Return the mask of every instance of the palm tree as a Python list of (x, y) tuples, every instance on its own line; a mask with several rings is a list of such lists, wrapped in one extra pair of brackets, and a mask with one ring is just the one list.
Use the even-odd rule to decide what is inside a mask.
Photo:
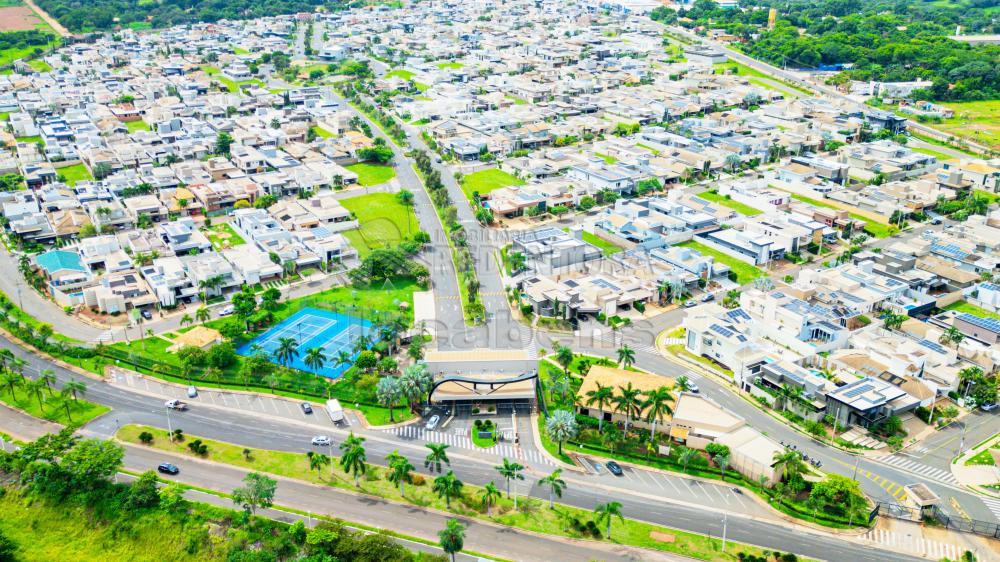
[(679, 462), (684, 466), (684, 471), (686, 472), (689, 464), (694, 458), (698, 453), (695, 449), (693, 449), (686, 447), (681, 447), (678, 457)]
[(303, 361), (305, 365), (313, 370), (314, 374), (318, 374), (318, 370), (324, 367), (327, 360), (327, 356), (323, 352), (322, 348), (314, 347), (306, 350), (306, 355)]
[(676, 379), (675, 384), (676, 388), (683, 392), (689, 391), (691, 387), (691, 383), (689, 378), (685, 374)]
[(387, 476), (388, 480), (393, 483), (399, 485), (400, 495), (405, 496), (404, 484), (411, 480), (411, 474), (414, 467), (405, 456), (399, 454), (398, 451), (393, 451), (386, 459), (388, 462), (389, 472)]
[(208, 321), (210, 317), (210, 313), (208, 309), (204, 306), (200, 306), (195, 312), (195, 317), (197, 321), (203, 324)]
[(545, 431), (547, 436), (552, 440), (558, 442), (558, 452), (561, 457), (562, 454), (562, 446), (564, 441), (573, 439), (577, 436), (578, 430), (578, 425), (574, 414), (568, 410), (557, 410), (550, 415), (545, 421)]
[(772, 466), (781, 470), (783, 479), (790, 481), (803, 472), (804, 466), (800, 452), (789, 450), (783, 452), (775, 452), (773, 456), (773, 461)]
[[(183, 326), (192, 324), (194, 321), (190, 315), (185, 313), (180, 320), (180, 324)], [(205, 307), (201, 307), (199, 308), (203, 308)]]
[(617, 411), (625, 416), (626, 420), (624, 431), (627, 432), (630, 424), (632, 414), (637, 411), (641, 402), (641, 391), (633, 387), (631, 380), (625, 387), (619, 387), (619, 394), (612, 399)]
[(728, 291), (727, 292), (723, 301), (723, 305), (727, 308), (735, 308), (739, 306), (740, 291), (737, 289), (733, 289)]
[(550, 509), (554, 508), (554, 496), (561, 497), (563, 491), (566, 487), (566, 483), (561, 478), (562, 469), (557, 469), (547, 476), (540, 479), (539, 484), (540, 487), (549, 487), (549, 493)]
[(627, 344), (623, 344), (621, 348), (617, 350), (618, 362), (622, 367), (627, 369), (629, 367), (635, 362), (635, 352)]
[(65, 393), (69, 393), (75, 402), (79, 396), (85, 395), (87, 389), (86, 384), (80, 381), (73, 379), (64, 384), (62, 391)]
[(616, 501), (613, 501), (597, 505), (595, 509), (596, 519), (597, 525), (606, 521), (607, 526), (606, 531), (607, 538), (611, 539), (611, 530), (612, 518), (617, 517), (624, 523), (625, 520), (621, 511), (622, 504)]
[(57, 380), (54, 373), (51, 369), (44, 369), (40, 372), (38, 380), (42, 382), (49, 393), (51, 397), (53, 393), (52, 386)]
[(506, 490), (507, 498), (510, 499), (510, 484), (512, 479), (524, 480), (524, 476), (521, 472), (525, 469), (520, 463), (512, 462), (506, 458), (503, 459), (503, 464), (495, 467), (495, 468), (506, 481)]
[(565, 374), (569, 377), (569, 366), (573, 363), (574, 355), (572, 349), (567, 346), (559, 346), (556, 352), (556, 360), (563, 368)]
[(392, 376), (386, 376), (379, 380), (376, 386), (376, 395), (377, 399), (380, 404), (389, 408), (390, 412), (390, 423), (395, 423), (394, 418), (394, 405), (400, 400), (401, 394), (399, 383), (397, 378)]
[(24, 384), (24, 381), (20, 375), (11, 371), (4, 371), (0, 377), (0, 383), (8, 387), (12, 398), (16, 401), (15, 389)]
[(289, 363), (299, 355), (297, 342), (294, 338), (286, 337), (281, 337), (278, 341), (278, 346), (274, 352), (274, 356), (280, 364), (287, 367)]
[(494, 483), (491, 480), (483, 489), (481, 496), (483, 503), (486, 507), (488, 517), (491, 517), (491, 507), (496, 504), (501, 495), (501, 493), (496, 487)]
[(953, 343), (958, 347), (958, 346), (965, 337), (963, 333), (953, 326), (949, 326), (942, 334), (939, 339), (940, 342), (946, 345)]
[(310, 470), (317, 470), (318, 473), (321, 473), (324, 467), (330, 465), (332, 461), (329, 456), (321, 453), (317, 453), (310, 451), (306, 453), (309, 463)]
[(340, 444), (339, 448), (343, 452), (340, 461), (341, 467), (348, 473), (352, 473), (354, 478), (355, 486), (359, 486), (359, 475), (366, 473), (367, 468), (366, 459), (366, 452), (362, 444), (366, 439), (358, 437), (351, 432), (346, 440)]
[(447, 456), (446, 451), (449, 445), (441, 443), (426, 443), (425, 445), (431, 452), (425, 457), (424, 464), (424, 468), (430, 468), (431, 472), (436, 471), (440, 473), (442, 469), (442, 463), (450, 467), (450, 461)]
[(664, 415), (672, 415), (673, 412), (669, 402), (674, 400), (674, 398), (666, 387), (662, 386), (646, 394), (646, 399), (640, 408), (647, 411), (647, 422), (652, 423), (650, 435), (651, 439), (655, 439), (656, 425), (657, 421), (662, 421)]
[(720, 476), (725, 480), (725, 472), (729, 464), (730, 459), (730, 455), (724, 452), (717, 454), (713, 457), (713, 461), (716, 463), (720, 470)]
[(352, 358), (350, 352), (343, 350), (339, 350), (335, 362), (337, 367), (343, 365), (352, 364)]
[(43, 408), (42, 397), (47, 386), (43, 380), (31, 380), (25, 384), (28, 393), (34, 395), (38, 401), (40, 408)]
[(880, 318), (884, 320), (884, 325), (887, 330), (891, 330), (900, 328), (907, 318), (907, 316), (901, 314), (897, 314), (889, 309), (881, 311)]
[(446, 500), (446, 509), (450, 509), (450, 499), (460, 496), (463, 484), (454, 474), (450, 469), (447, 474), (435, 478), (433, 486), (433, 491)]
[(602, 433), (602, 426), (603, 422), (605, 405), (613, 400), (614, 394), (613, 388), (603, 386), (600, 382), (596, 382), (596, 388), (586, 392), (586, 405), (589, 406), (597, 405), (598, 410), (600, 410), (599, 425), (599, 433)]
[(455, 555), (462, 550), (464, 544), (465, 528), (457, 519), (449, 519), (446, 524), (446, 528), (438, 532), (441, 547), (444, 552), (450, 555), (451, 562), (455, 562)]

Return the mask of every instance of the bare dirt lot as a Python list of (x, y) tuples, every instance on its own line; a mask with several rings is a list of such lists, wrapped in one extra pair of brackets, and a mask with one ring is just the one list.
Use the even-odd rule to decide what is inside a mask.
[(35, 13), (32, 9), (27, 6), (16, 6), (12, 7), (0, 7), (0, 32), (27, 30), (33, 29), (39, 24), (44, 23)]

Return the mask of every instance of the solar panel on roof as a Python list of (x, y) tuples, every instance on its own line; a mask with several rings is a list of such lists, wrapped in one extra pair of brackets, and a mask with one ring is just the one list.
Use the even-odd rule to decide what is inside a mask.
[(856, 387), (845, 392), (843, 396), (850, 398), (854, 398), (874, 388), (869, 384), (863, 384)]
[(734, 334), (732, 331), (717, 324), (713, 324), (712, 324), (709, 329), (725, 337), (730, 337)]
[(925, 339), (924, 339), (917, 342), (921, 345), (925, 347), (934, 351), (942, 354), (946, 352), (945, 348), (938, 343)]
[(995, 333), (1000, 333), (1000, 320), (989, 318), (981, 317), (968, 313), (963, 313), (958, 316), (958, 318), (964, 321)]

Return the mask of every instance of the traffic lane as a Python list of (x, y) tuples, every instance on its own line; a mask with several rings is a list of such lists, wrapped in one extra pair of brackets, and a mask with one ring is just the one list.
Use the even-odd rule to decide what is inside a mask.
[[(388, 528), (429, 540), (437, 541), (437, 532), (444, 527), (448, 519), (457, 518), (467, 526), (465, 544), (466, 548), (514, 560), (670, 560), (687, 560), (680, 557), (602, 543), (566, 540), (523, 532), (509, 527), (489, 525), (477, 520), (414, 507), (339, 489), (308, 484), (286, 479), (279, 479), (275, 495), (275, 504), (293, 506), (297, 509), (380, 528)], [(163, 478), (226, 493), (241, 485), (241, 480), (249, 471), (225, 465), (188, 459), (136, 447), (127, 447), (125, 459), (126, 468), (141, 471), (148, 470), (167, 459), (178, 466), (180, 474)]]

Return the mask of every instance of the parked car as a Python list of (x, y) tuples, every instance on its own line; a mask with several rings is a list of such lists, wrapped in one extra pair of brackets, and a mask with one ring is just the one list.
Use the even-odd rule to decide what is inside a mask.
[(189, 398), (193, 398), (197, 397), (198, 393), (197, 388), (193, 385), (189, 385), (188, 389), (187, 390), (187, 395)]
[(688, 391), (694, 393), (699, 393), (700, 389), (698, 385), (692, 382), (689, 382), (687, 386), (688, 386)]
[(218, 312), (220, 317), (232, 315), (235, 311), (235, 309), (233, 305), (228, 305), (224, 307)]
[(330, 437), (325, 435), (320, 435), (318, 436), (314, 436), (311, 441), (311, 444), (315, 446), (329, 446), (331, 443)]
[(695, 307), (698, 304), (693, 300), (689, 300), (684, 303), (684, 307), (687, 308)]
[(701, 302), (709, 302), (715, 299), (715, 295), (712, 293), (707, 293), (701, 297)]
[(171, 463), (162, 463), (158, 465), (157, 470), (158, 472), (166, 474), (175, 475), (179, 473), (179, 468)]
[(308, 415), (313, 413), (313, 409), (309, 403), (304, 402), (300, 404), (300, 406), (304, 414)]
[(141, 314), (142, 317), (146, 320), (152, 320), (152, 314), (150, 310), (148, 309), (142, 309)]
[(611, 473), (616, 476), (623, 476), (623, 471), (621, 467), (617, 462), (613, 461), (606, 462), (606, 466)]
[(425, 425), (425, 429), (429, 431), (436, 429), (436, 428), (440, 421), (440, 416), (435, 414), (427, 421)]
[(998, 405), (997, 403), (986, 403), (981, 405), (980, 406), (981, 409), (986, 412), (990, 412), (996, 409), (997, 409)]

